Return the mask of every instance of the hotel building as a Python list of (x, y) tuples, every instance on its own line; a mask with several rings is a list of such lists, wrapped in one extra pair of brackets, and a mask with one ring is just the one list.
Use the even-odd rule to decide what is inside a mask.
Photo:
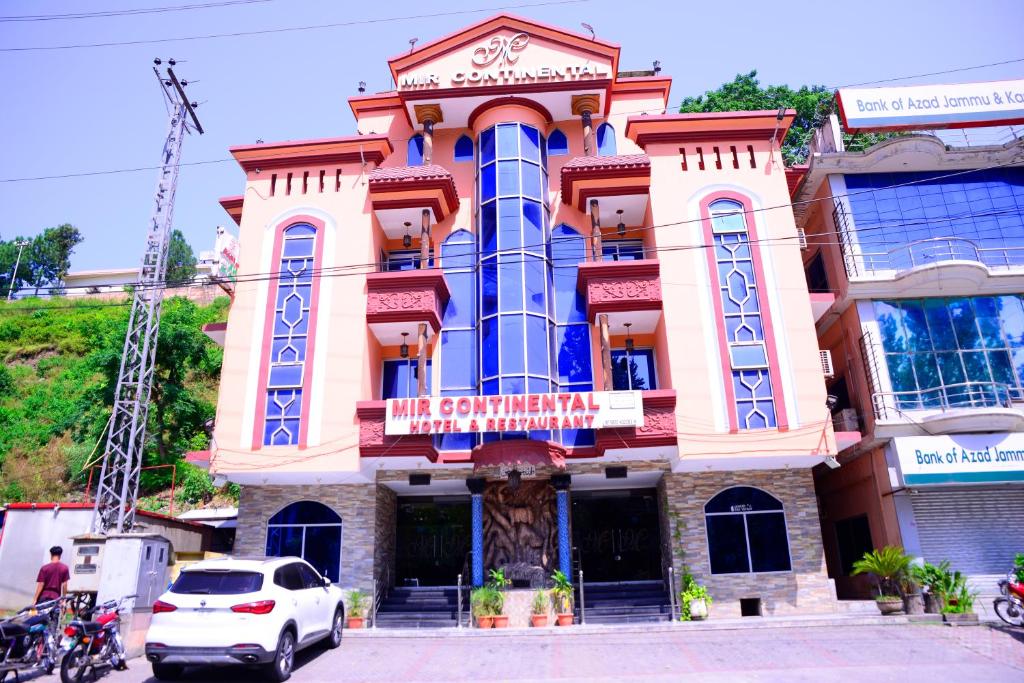
[[(669, 582), (687, 570), (711, 590), (714, 614), (830, 612), (836, 596), (826, 572), (811, 468), (837, 452), (780, 144), (793, 118), (793, 111), (668, 114), (671, 79), (656, 72), (621, 72), (617, 44), (502, 14), (388, 60), (397, 89), (349, 98), (357, 131), (344, 137), (232, 147), (246, 178), (243, 194), (220, 201), (239, 226), (240, 271), (228, 322), (211, 471), (241, 485), (236, 553), (303, 556), (341, 585), (375, 592), (390, 623), (451, 624), (453, 585), (480, 586), (490, 569), (504, 569), (517, 587), (541, 586), (558, 569), (586, 587), (587, 622), (668, 618)], [(400, 611), (421, 590), (424, 609)]]

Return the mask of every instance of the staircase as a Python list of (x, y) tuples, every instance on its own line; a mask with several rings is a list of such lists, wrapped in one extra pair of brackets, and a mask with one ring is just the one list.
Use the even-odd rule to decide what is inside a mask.
[[(457, 626), (458, 604), (458, 592), (456, 586), (440, 586), (436, 587), (395, 587), (381, 603), (376, 616), (378, 628), (441, 628)], [(468, 618), (464, 605), (463, 619)]]
[(584, 583), (584, 616), (586, 624), (611, 624), (671, 621), (670, 599), (663, 581), (634, 581), (603, 583)]

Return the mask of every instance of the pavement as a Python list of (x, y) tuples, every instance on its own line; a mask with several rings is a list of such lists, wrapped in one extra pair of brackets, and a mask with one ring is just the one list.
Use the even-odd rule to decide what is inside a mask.
[[(984, 625), (961, 627), (916, 623), (868, 625), (762, 627), (749, 629), (709, 629), (663, 628), (649, 632), (608, 630), (573, 633), (560, 629), (543, 638), (511, 630), (499, 637), (448, 637), (427, 631), (401, 637), (348, 637), (337, 651), (324, 651), (315, 647), (299, 654), (292, 680), (297, 683), (386, 682), (467, 682), (600, 681), (803, 682), (824, 683), (855, 680), (939, 683), (943, 681), (999, 683), (1024, 681), (1024, 629)], [(198, 683), (248, 682), (261, 679), (250, 670), (190, 670), (182, 680)], [(135, 658), (127, 672), (113, 672), (99, 678), (114, 683), (153, 682), (148, 662)]]

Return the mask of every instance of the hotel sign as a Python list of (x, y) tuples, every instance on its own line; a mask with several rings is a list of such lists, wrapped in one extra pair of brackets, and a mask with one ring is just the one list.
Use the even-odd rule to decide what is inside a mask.
[(397, 435), (540, 431), (562, 429), (591, 429), (640, 426), (644, 425), (642, 391), (614, 391), (610, 392), (584, 392), (507, 395), (389, 399), (386, 404), (385, 435)]
[(1024, 79), (1002, 81), (875, 88), (840, 88), (837, 95), (845, 132), (853, 133), (864, 130), (908, 130), (951, 127), (977, 127), (1014, 124), (1024, 122)]
[(398, 77), (398, 89), (404, 91), (436, 88), (444, 85), (450, 87), (465, 87), (495, 85), (530, 84), (553, 82), (574, 81), (607, 77), (611, 74), (607, 66), (586, 62), (573, 64), (560, 62), (546, 65), (524, 66), (518, 64), (520, 55), (529, 45), (530, 35), (521, 32), (511, 36), (496, 36), (474, 49), (467, 68), (446, 73), (420, 72), (405, 74)]
[(993, 433), (989, 434), (965, 434), (957, 435), (893, 438), (892, 443), (899, 463), (904, 485), (951, 484), (1024, 481), (1024, 433)]

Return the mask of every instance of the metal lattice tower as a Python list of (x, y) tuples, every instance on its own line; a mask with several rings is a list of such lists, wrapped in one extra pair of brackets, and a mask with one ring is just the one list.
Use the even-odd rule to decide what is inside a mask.
[(153, 67), (168, 104), (169, 125), (162, 151), (160, 172), (139, 277), (135, 287), (114, 398), (113, 411), (95, 501), (91, 528), (98, 533), (130, 531), (134, 524), (142, 459), (145, 445), (149, 402), (154, 371), (161, 309), (167, 269), (166, 259), (170, 238), (181, 151), (184, 134), (194, 129), (201, 134), (203, 130), (194, 112), (194, 105), (188, 102), (182, 86), (170, 67), (165, 78)]

